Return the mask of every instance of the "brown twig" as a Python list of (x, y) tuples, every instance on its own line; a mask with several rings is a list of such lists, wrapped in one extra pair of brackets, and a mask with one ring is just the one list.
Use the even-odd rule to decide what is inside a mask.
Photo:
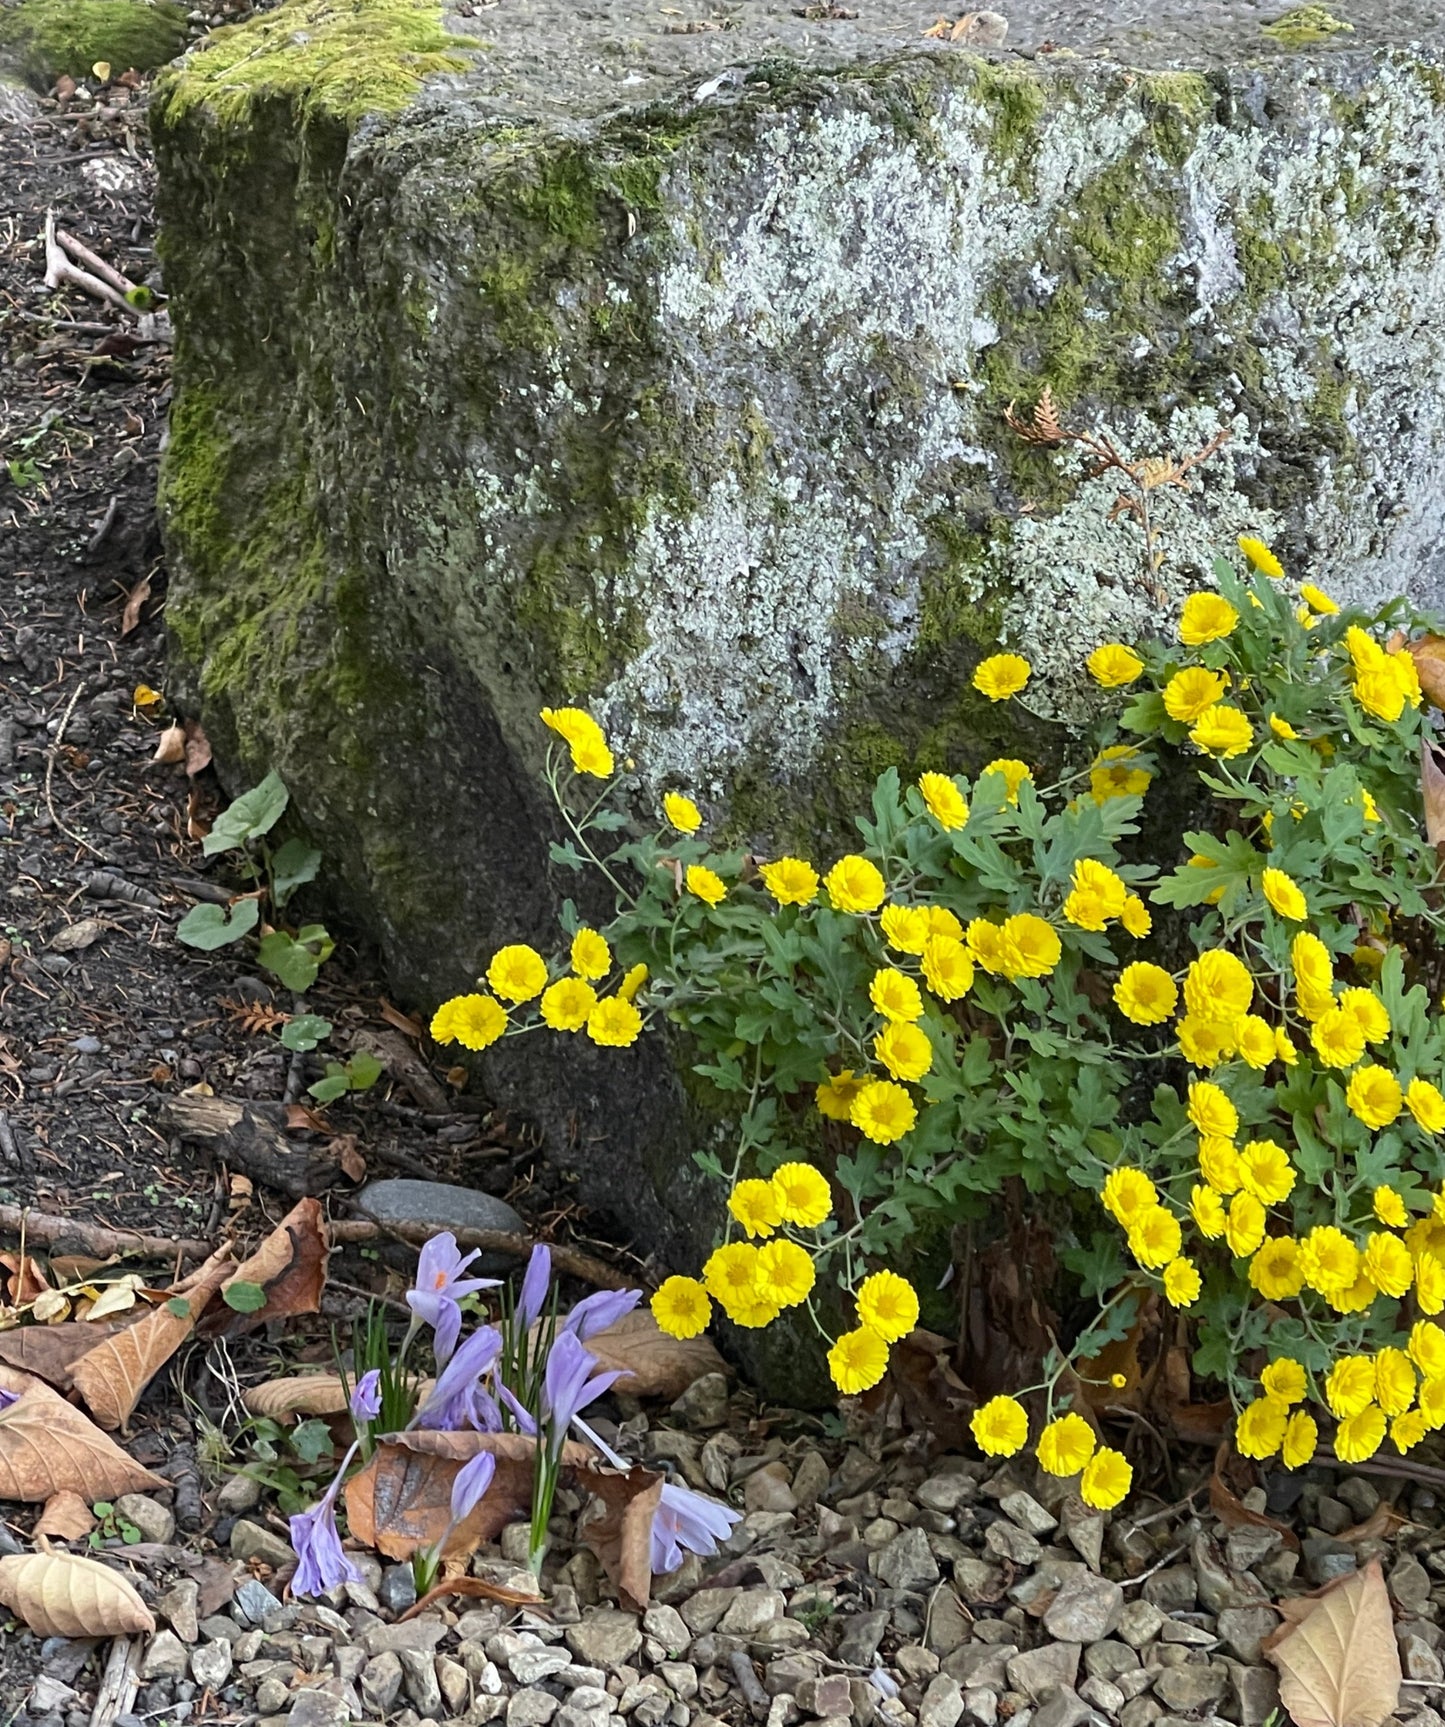
[(131, 1255), (171, 1261), (178, 1254), (185, 1260), (204, 1261), (214, 1250), (214, 1243), (180, 1238), (153, 1236), (125, 1230), (114, 1230), (69, 1217), (54, 1216), (11, 1205), (0, 1205), (0, 1231), (17, 1235), (23, 1231), (32, 1244), (53, 1248), (62, 1244), (75, 1246), (96, 1257), (107, 1258), (116, 1255)]
[(136, 290), (137, 284), (131, 281), (112, 265), (91, 250), (69, 232), (56, 228), (55, 238), (77, 263), (89, 269), (93, 274), (116, 290), (122, 297)]
[[(566, 1245), (548, 1243), (555, 1270), (603, 1289), (620, 1290), (633, 1287), (635, 1280), (629, 1280), (601, 1261)], [(422, 1245), (436, 1232), (422, 1224), (382, 1225), (366, 1219), (333, 1220), (328, 1228), (335, 1245), (367, 1242), (386, 1236), (416, 1246)], [(526, 1259), (537, 1244), (532, 1237), (518, 1233), (457, 1227), (452, 1231), (460, 1247)]]
[(53, 291), (68, 284), (115, 307), (132, 319), (139, 319), (141, 313), (126, 300), (124, 293), (117, 291), (111, 284), (74, 264), (57, 237), (54, 212), (49, 210), (46, 219), (44, 238), (46, 261), (45, 286)]
[(55, 810), (52, 792), (54, 766), (70, 720), (79, 698), (86, 688), (85, 681), (80, 680), (65, 709), (55, 736), (48, 750), (44, 789), (44, 799), (49, 816), (62, 834), (99, 858), (103, 853), (67, 826)]

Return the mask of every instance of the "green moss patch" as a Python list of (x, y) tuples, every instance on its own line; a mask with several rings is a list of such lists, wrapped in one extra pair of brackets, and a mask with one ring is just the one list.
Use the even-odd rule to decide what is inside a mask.
[(470, 63), (470, 46), (442, 29), (439, 7), (424, 0), (367, 0), (361, 5), (337, 0), (286, 0), (285, 4), (238, 25), (216, 31), (196, 54), (164, 81), (157, 97), (170, 120), (204, 107), (225, 123), (243, 122), (257, 102), (280, 99), (292, 102), (303, 115), (353, 122), (364, 114), (402, 110), (430, 74), (464, 71)]
[(1355, 26), (1334, 16), (1323, 5), (1309, 4), (1292, 9), (1273, 22), (1261, 27), (1261, 33), (1286, 48), (1297, 49), (1322, 45), (1340, 33), (1352, 33)]
[(19, 5), (0, 11), (0, 63), (11, 62), (36, 89), (48, 90), (62, 74), (79, 80), (88, 77), (94, 64), (105, 61), (117, 72), (129, 69), (151, 72), (177, 56), (186, 44), (187, 29), (185, 9), (169, 0), (22, 0)]

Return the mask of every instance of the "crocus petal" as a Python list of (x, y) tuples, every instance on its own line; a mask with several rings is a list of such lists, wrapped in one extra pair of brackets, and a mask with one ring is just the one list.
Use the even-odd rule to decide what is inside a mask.
[(21, 1395), (0, 1387), (0, 1412), (18, 1402)]
[(501, 1333), (492, 1326), (481, 1326), (457, 1348), (439, 1374), (432, 1391), (413, 1418), (413, 1424), (424, 1428), (444, 1430), (453, 1426), (482, 1425), (474, 1398), (480, 1389), (478, 1381), (495, 1363), (502, 1347)]
[(453, 1483), (451, 1497), (451, 1517), (453, 1524), (460, 1523), (469, 1515), (489, 1489), (495, 1473), (496, 1461), (494, 1455), (488, 1452), (480, 1452), (460, 1469)]
[(292, 1594), (306, 1596), (321, 1595), (345, 1582), (363, 1582), (362, 1573), (343, 1551), (335, 1522), (334, 1503), (340, 1480), (340, 1474), (321, 1501), (306, 1511), (289, 1518), (290, 1540), (299, 1562), (290, 1584)]
[(536, 1437), (537, 1425), (532, 1415), (505, 1384), (499, 1384), (498, 1389), (499, 1399), (511, 1413), (517, 1424), (519, 1431), (526, 1435)]
[(551, 1258), (549, 1249), (543, 1244), (538, 1244), (532, 1251), (522, 1285), (516, 1311), (518, 1329), (525, 1332), (539, 1317), (545, 1305), (551, 1278)]
[(708, 1497), (669, 1481), (664, 1485), (653, 1528), (651, 1560), (654, 1572), (660, 1575), (681, 1565), (683, 1547), (705, 1558), (715, 1552), (720, 1541), (727, 1539), (735, 1525), (742, 1520), (742, 1514)]
[(371, 1369), (360, 1378), (354, 1388), (350, 1402), (352, 1417), (358, 1421), (375, 1419), (381, 1411), (380, 1369)]
[(641, 1290), (608, 1291), (604, 1289), (582, 1300), (567, 1315), (562, 1325), (562, 1330), (574, 1333), (584, 1343), (592, 1336), (607, 1329), (638, 1305), (641, 1299)]

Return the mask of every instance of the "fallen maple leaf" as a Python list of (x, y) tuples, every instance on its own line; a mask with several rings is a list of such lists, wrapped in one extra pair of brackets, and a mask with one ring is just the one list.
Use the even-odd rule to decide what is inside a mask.
[(37, 1553), (0, 1559), (0, 1601), (13, 1610), (32, 1630), (45, 1637), (79, 1638), (123, 1635), (155, 1631), (155, 1620), (132, 1585), (116, 1572), (97, 1561), (64, 1553)]
[(133, 1460), (87, 1417), (43, 1383), (0, 1368), (0, 1383), (24, 1394), (0, 1413), (0, 1498), (32, 1503), (47, 1501), (60, 1491), (73, 1491), (89, 1503), (170, 1485)]
[(96, 1519), (88, 1504), (77, 1493), (67, 1490), (50, 1497), (33, 1527), (32, 1536), (49, 1536), (64, 1540), (83, 1540), (95, 1526)]
[(330, 1247), (323, 1210), (315, 1197), (302, 1198), (244, 1262), (236, 1267), (228, 1283), (256, 1285), (264, 1292), (264, 1302), (253, 1310), (237, 1311), (218, 1303), (202, 1330), (205, 1336), (220, 1330), (236, 1336), (270, 1321), (320, 1311)]
[(623, 1316), (619, 1321), (589, 1338), (587, 1347), (604, 1370), (619, 1370), (624, 1375), (616, 1387), (631, 1396), (675, 1399), (705, 1374), (726, 1371), (725, 1362), (705, 1335), (683, 1340), (663, 1334), (651, 1312), (643, 1307)]
[(1297, 1727), (1379, 1727), (1398, 1708), (1403, 1674), (1393, 1628), (1393, 1615), (1378, 1559), (1372, 1559), (1363, 1570), (1348, 1573), (1311, 1595), (1279, 1602), (1285, 1622), (1261, 1647), (1280, 1672), (1280, 1699)]
[[(485, 1450), (496, 1458), (495, 1474), (486, 1494), (465, 1520), (446, 1538), (445, 1556), (461, 1556), (496, 1538), (507, 1524), (529, 1514), (536, 1441), (529, 1436), (507, 1433), (417, 1431), (390, 1436), (380, 1442), (369, 1463), (348, 1482), (345, 1492), (349, 1526), (353, 1536), (392, 1559), (403, 1560), (443, 1538), (451, 1522), (450, 1498), (453, 1481), (463, 1464)], [(594, 1455), (585, 1447), (568, 1441), (563, 1452), (563, 1468), (590, 1465)]]
[(107, 1338), (72, 1365), (71, 1382), (101, 1426), (114, 1431), (128, 1419), (148, 1383), (191, 1333), (216, 1291), (231, 1278), (235, 1266), (226, 1247), (204, 1264), (200, 1277), (189, 1279), (185, 1294), (177, 1294), (134, 1324)]

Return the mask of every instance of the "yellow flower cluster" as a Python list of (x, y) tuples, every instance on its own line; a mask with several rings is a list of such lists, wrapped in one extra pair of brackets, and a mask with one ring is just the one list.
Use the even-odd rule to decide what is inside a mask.
[[(1088, 1507), (1110, 1511), (1126, 1497), (1132, 1483), (1132, 1468), (1121, 1452), (1098, 1444), (1095, 1430), (1081, 1414), (1069, 1412), (1045, 1424), (1034, 1447), (1041, 1468), (1056, 1477), (1078, 1477), (1078, 1495)], [(970, 1426), (975, 1441), (986, 1456), (1010, 1457), (1022, 1450), (1028, 1439), (1029, 1421), (1025, 1407), (1012, 1396), (998, 1395), (981, 1406), (972, 1416)]]
[(592, 1042), (605, 1047), (628, 1047), (637, 1041), (644, 1024), (634, 999), (647, 979), (646, 965), (635, 966), (623, 975), (614, 994), (600, 997), (593, 985), (611, 971), (614, 959), (608, 942), (599, 932), (583, 927), (574, 934), (569, 952), (570, 972), (550, 981), (548, 964), (537, 950), (525, 944), (506, 945), (495, 953), (484, 976), (492, 994), (463, 994), (441, 1004), (432, 1017), (430, 1032), (437, 1044), (459, 1043), (471, 1051), (484, 1050), (512, 1030), (522, 1030), (527, 1021), (512, 1019), (503, 1001), (518, 1009), (536, 1000), (539, 1021), (554, 1031), (569, 1033), (584, 1031)]
[(610, 777), (614, 770), (614, 757), (597, 722), (583, 710), (571, 707), (558, 709), (543, 708), (540, 718), (568, 744), (575, 773), (604, 778)]

